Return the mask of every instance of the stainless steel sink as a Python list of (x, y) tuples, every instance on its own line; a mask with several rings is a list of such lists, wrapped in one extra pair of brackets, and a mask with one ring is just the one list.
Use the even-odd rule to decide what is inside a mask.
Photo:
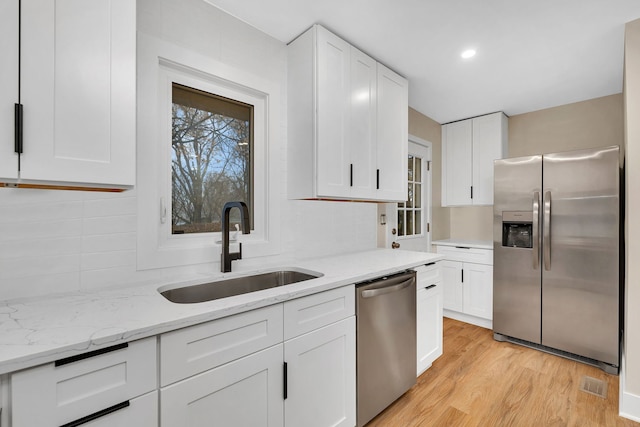
[(258, 291), (291, 284), (320, 277), (323, 274), (310, 271), (284, 270), (279, 270), (254, 275), (237, 277), (206, 283), (161, 291), (160, 294), (170, 301), (176, 303), (198, 303)]

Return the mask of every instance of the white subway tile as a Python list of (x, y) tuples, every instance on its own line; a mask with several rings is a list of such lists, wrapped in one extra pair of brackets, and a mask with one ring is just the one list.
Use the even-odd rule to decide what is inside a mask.
[(0, 281), (10, 280), (22, 277), (32, 277), (63, 273), (70, 273), (79, 271), (80, 263), (80, 254), (70, 254), (68, 255), (60, 255), (32, 256), (14, 259), (0, 259)]
[(44, 238), (22, 239), (16, 239), (8, 241), (0, 240), (0, 259), (5, 260), (9, 260), (19, 258), (38, 257), (56, 255), (80, 254), (82, 249), (82, 239), (79, 237), (62, 237), (58, 238)]
[(35, 297), (50, 294), (76, 291), (80, 289), (80, 273), (77, 271), (62, 273), (53, 273), (24, 277), (17, 277), (9, 279), (4, 279), (0, 281), (0, 300)]
[(0, 241), (8, 241), (20, 239), (30, 239), (32, 240), (42, 238), (67, 237), (80, 236), (82, 232), (82, 219), (74, 219), (55, 221), (48, 221), (24, 223), (20, 224), (13, 223), (0, 215)]
[(118, 197), (120, 198), (108, 199), (104, 199), (86, 200), (84, 203), (83, 216), (86, 218), (111, 216), (126, 215), (136, 215), (137, 203), (136, 198), (132, 197)]
[(130, 266), (134, 266), (135, 271), (136, 259), (136, 252), (135, 251), (118, 251), (110, 252), (88, 253), (82, 254), (81, 261), (80, 270), (84, 272), (85, 271), (103, 269), (115, 267)]
[(136, 249), (136, 233), (119, 233), (96, 235), (84, 236), (82, 239), (82, 253), (93, 253), (117, 251), (119, 250), (130, 251)]
[(137, 224), (136, 215), (120, 215), (122, 216), (104, 217), (95, 217), (83, 219), (83, 229), (86, 236), (107, 234), (116, 233), (122, 233), (135, 232)]

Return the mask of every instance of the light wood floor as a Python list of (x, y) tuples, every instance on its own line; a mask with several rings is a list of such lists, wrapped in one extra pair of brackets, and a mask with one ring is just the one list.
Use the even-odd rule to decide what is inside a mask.
[[(490, 427), (499, 426), (552, 426), (601, 427), (628, 426), (640, 427), (640, 424), (618, 416), (619, 378), (605, 373), (597, 368), (513, 344), (494, 341), (492, 331), (472, 325), (444, 318), (444, 353), (426, 372), (419, 377), (416, 385), (382, 413), (372, 420), (366, 427), (486, 426)], [(607, 400), (579, 390), (581, 378), (586, 375), (608, 382)]]

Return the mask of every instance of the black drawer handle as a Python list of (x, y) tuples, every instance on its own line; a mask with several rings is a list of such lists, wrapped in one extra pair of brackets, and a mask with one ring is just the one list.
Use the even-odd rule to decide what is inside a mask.
[(284, 362), (283, 367), (283, 398), (285, 401), (288, 397), (288, 366), (287, 362)]
[(460, 249), (472, 249), (469, 247), (455, 246), (455, 248)]
[(431, 266), (437, 264), (435, 262), (431, 262), (427, 264), (424, 265), (427, 266)]
[(128, 343), (124, 343), (113, 346), (101, 349), (78, 355), (73, 356), (55, 361), (55, 367), (57, 367), (72, 363), (89, 358), (107, 353), (114, 351), (120, 350), (128, 347)]
[(424, 288), (427, 289), (425, 290), (431, 289), (437, 286), (436, 284), (431, 284), (433, 285), (430, 285)]
[(122, 409), (126, 408), (130, 406), (130, 402), (128, 401), (123, 402), (95, 413), (63, 425), (59, 427), (76, 427), (87, 423)]

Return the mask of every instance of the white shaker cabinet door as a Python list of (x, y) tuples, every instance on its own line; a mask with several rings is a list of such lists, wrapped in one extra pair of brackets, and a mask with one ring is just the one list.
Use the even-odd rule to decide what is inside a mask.
[(32, 181), (53, 181), (64, 183), (102, 184), (119, 187), (132, 186), (135, 182), (136, 82), (136, 2), (128, 0), (21, 0), (21, 100), (24, 110), (24, 147), (21, 159), (21, 179)]
[(443, 305), (444, 309), (462, 312), (463, 310), (463, 295), (462, 272), (463, 263), (455, 261), (444, 260), (439, 264), (441, 264), (443, 280)]
[(222, 426), (255, 427), (281, 427), (283, 423), (283, 348), (280, 344), (226, 364), (161, 389), (161, 426), (199, 427)]
[(350, 185), (349, 134), (350, 120), (349, 116), (350, 104), (350, 45), (325, 29), (317, 26), (317, 80), (316, 84), (317, 108), (317, 165), (317, 190), (318, 196), (349, 197), (351, 189)]
[(407, 80), (381, 64), (378, 64), (378, 92), (377, 153), (377, 186), (376, 199), (381, 200), (403, 202), (407, 200), (407, 167), (408, 145), (408, 84)]
[(0, 53), (1, 57), (0, 64), (0, 179), (13, 181), (17, 179), (18, 169), (18, 157), (14, 149), (14, 104), (18, 102), (18, 50), (19, 46), (18, 33), (19, 18), (18, 9), (19, 0), (1, 0), (0, 5)]
[(309, 427), (354, 427), (356, 422), (355, 317), (350, 317), (341, 321), (285, 342), (284, 354), (287, 365), (287, 397), (285, 401), (285, 426), (292, 427), (302, 426)]
[(463, 300), (464, 313), (475, 316), (491, 320), (493, 315), (493, 266), (489, 265), (468, 263), (464, 263), (464, 302)]
[(442, 282), (435, 283), (419, 283), (419, 288), (417, 292), (417, 306), (416, 310), (417, 318), (417, 374), (419, 375), (427, 369), (436, 359), (442, 355), (443, 347), (443, 321)]
[(494, 168), (494, 160), (503, 158), (506, 154), (507, 124), (505, 116), (501, 113), (496, 113), (488, 115), (473, 118), (473, 205), (493, 205)]
[(375, 198), (376, 174), (376, 129), (377, 69), (375, 60), (351, 46), (350, 69), (350, 94), (349, 158), (351, 173), (351, 192), (353, 196), (362, 199), (370, 199)]
[(461, 121), (447, 124), (442, 127), (443, 134), (442, 139), (443, 144), (442, 148), (443, 166), (443, 183), (442, 206), (472, 205), (471, 189), (472, 185), (472, 120), (463, 120)]

